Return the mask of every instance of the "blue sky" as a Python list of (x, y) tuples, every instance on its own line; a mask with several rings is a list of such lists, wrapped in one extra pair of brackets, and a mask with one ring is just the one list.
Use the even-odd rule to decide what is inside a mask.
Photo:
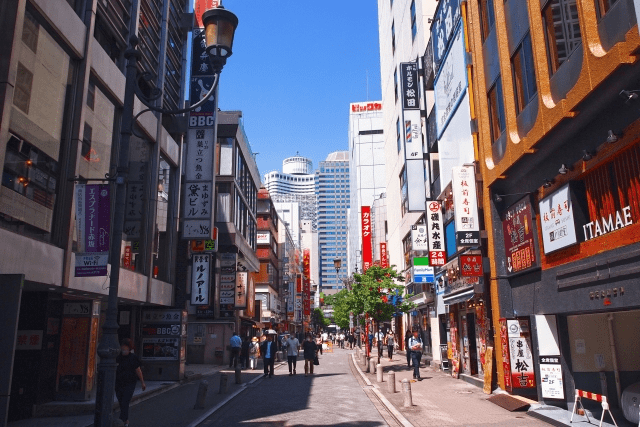
[(238, 16), (239, 23), (234, 44), (234, 54), (229, 58), (221, 76), (219, 94), (219, 107), (224, 110), (243, 110), (246, 132), (254, 152), (258, 152), (257, 161), (261, 174), (274, 170), (281, 170), (282, 160), (299, 152), (314, 161), (314, 169), (330, 152), (348, 149), (348, 124), (349, 102), (367, 101), (366, 75), (368, 70), (369, 82), (369, 100), (381, 99), (377, 14), (377, 2), (373, 0), (349, 0), (341, 2), (298, 0), (224, 0), (223, 5)]

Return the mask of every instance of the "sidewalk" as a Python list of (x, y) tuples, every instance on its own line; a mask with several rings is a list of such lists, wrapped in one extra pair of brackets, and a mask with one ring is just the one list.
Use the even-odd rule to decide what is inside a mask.
[[(486, 400), (489, 396), (484, 393), (481, 388), (476, 387), (464, 381), (451, 378), (448, 374), (423, 366), (420, 370), (423, 381), (417, 382), (411, 382), (411, 388), (413, 407), (403, 408), (403, 397), (401, 380), (405, 379), (412, 380), (413, 368), (407, 367), (405, 354), (394, 354), (392, 363), (386, 357), (381, 360), (384, 374), (382, 383), (377, 383), (376, 374), (363, 373), (371, 383), (393, 406), (408, 422), (417, 427), (425, 426), (467, 426), (541, 427), (549, 425), (522, 412), (510, 412)], [(387, 387), (387, 371), (395, 371), (396, 379), (396, 393), (389, 393)], [(359, 368), (364, 371), (363, 366), (356, 362)]]
[[(180, 422), (176, 425), (185, 425), (201, 416), (231, 395), (262, 375), (262, 362), (260, 361), (256, 370), (242, 370), (242, 384), (235, 384), (235, 372), (226, 366), (202, 365), (187, 365), (185, 369), (185, 379), (181, 381), (146, 381), (147, 389), (143, 392), (138, 384), (131, 404), (130, 419), (132, 426), (157, 425), (174, 425), (170, 422)], [(39, 406), (38, 417), (9, 423), (7, 427), (89, 427), (93, 425), (95, 399), (87, 402), (52, 402)], [(205, 408), (201, 410), (193, 410), (200, 380), (207, 380), (209, 384)], [(227, 374), (228, 393), (219, 394), (220, 378), (222, 373)], [(117, 400), (114, 404), (114, 420), (119, 415)], [(281, 364), (276, 363), (276, 368)]]

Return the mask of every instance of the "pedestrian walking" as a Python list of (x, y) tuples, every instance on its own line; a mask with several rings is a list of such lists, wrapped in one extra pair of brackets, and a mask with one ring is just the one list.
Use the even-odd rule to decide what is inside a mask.
[(344, 333), (340, 333), (339, 338), (339, 342), (341, 350), (342, 349), (344, 349), (345, 338), (345, 334)]
[(378, 361), (380, 361), (383, 356), (383, 352), (384, 346), (385, 335), (380, 327), (378, 331), (375, 335), (375, 343), (377, 347), (378, 353)]
[(386, 342), (388, 353), (389, 361), (392, 361), (393, 352), (395, 343), (395, 339), (394, 335), (391, 330), (389, 330), (386, 337)]
[(349, 345), (351, 350), (353, 350), (355, 339), (354, 335), (350, 333), (348, 337), (348, 339)]
[(245, 337), (242, 344), (241, 349), (241, 369), (247, 369), (249, 366), (249, 357), (250, 341), (249, 337)]
[(230, 339), (231, 355), (229, 368), (234, 368), (237, 366), (240, 356), (241, 349), (242, 345), (242, 340), (235, 331)]
[(322, 335), (319, 334), (316, 338), (316, 345), (321, 355), (323, 354), (323, 344), (325, 340), (323, 338), (324, 334)]
[(317, 355), (318, 348), (316, 342), (314, 342), (312, 335), (308, 334), (303, 344), (303, 350), (305, 362), (305, 376), (312, 375), (314, 374), (314, 361)]
[(408, 351), (410, 348), (411, 354), (411, 358), (413, 365), (414, 370), (413, 374), (413, 378), (418, 381), (422, 381), (420, 374), (419, 367), (422, 355), (422, 351), (423, 345), (422, 339), (419, 335), (419, 330), (417, 326), (414, 326), (412, 330), (413, 334), (409, 340), (409, 344)]
[(296, 375), (296, 369), (298, 353), (300, 345), (298, 339), (294, 337), (287, 334), (286, 344), (287, 352), (287, 358), (289, 370), (289, 375)]
[(250, 369), (253, 370), (256, 368), (257, 364), (257, 360), (260, 355), (259, 341), (257, 337), (253, 337), (250, 346), (249, 351), (250, 365)]
[(409, 345), (409, 340), (412, 336), (411, 332), (407, 331), (405, 335), (405, 340), (404, 338), (405, 343), (405, 347), (407, 364), (408, 367), (411, 367), (411, 351)]
[(260, 351), (263, 356), (264, 370), (264, 376), (267, 377), (272, 378), (274, 374), (274, 370), (275, 356), (277, 344), (273, 342), (272, 335), (267, 335), (266, 339), (261, 346)]
[(120, 406), (120, 418), (126, 427), (129, 427), (129, 406), (135, 390), (138, 378), (141, 382), (142, 391), (146, 390), (146, 385), (143, 378), (142, 372), (140, 368), (141, 364), (137, 356), (133, 352), (134, 348), (131, 340), (127, 338), (122, 341), (121, 348), (121, 353), (117, 356), (116, 361), (118, 364), (116, 372), (116, 376), (115, 393)]

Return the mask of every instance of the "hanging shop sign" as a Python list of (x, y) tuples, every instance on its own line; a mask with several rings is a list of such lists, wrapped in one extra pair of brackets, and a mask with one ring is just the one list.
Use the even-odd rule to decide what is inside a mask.
[(549, 357), (548, 355), (544, 357), (540, 357), (540, 363), (539, 367), (540, 371), (540, 377), (542, 396), (543, 398), (554, 399), (560, 399), (564, 400), (564, 393), (562, 367), (560, 361), (560, 357), (556, 356)]
[(219, 287), (220, 293), (219, 297), (220, 309), (220, 316), (229, 318), (234, 317), (235, 301), (236, 278), (237, 268), (237, 253), (220, 253), (220, 266), (221, 270)]
[(248, 272), (238, 272), (236, 275), (235, 305), (235, 309), (243, 309), (247, 308), (247, 302), (248, 280)]
[(438, 7), (431, 28), (431, 40), (433, 40), (433, 59), (437, 71), (441, 64), (453, 35), (453, 31), (456, 27), (461, 16), (459, 0), (442, 0), (438, 3)]
[(451, 42), (451, 46), (447, 52), (445, 58), (440, 67), (435, 79), (435, 118), (436, 122), (437, 138), (440, 139), (466, 92), (468, 84), (467, 78), (466, 57), (464, 42), (464, 36), (462, 30), (462, 25), (459, 25)]
[(505, 256), (507, 260), (507, 270), (509, 274), (516, 273), (529, 269), (538, 265), (534, 241), (534, 224), (532, 214), (532, 207), (528, 197), (516, 203), (507, 210), (502, 221)]
[(213, 151), (215, 147), (214, 140), (215, 133), (213, 129), (188, 129), (188, 143), (187, 149), (185, 175), (187, 177), (185, 186), (183, 208), (183, 229), (182, 238), (188, 240), (205, 240), (213, 238), (213, 205), (212, 200), (214, 188), (213, 171)]
[(480, 242), (479, 222), (475, 176), (475, 168), (472, 166), (452, 167), (452, 190), (453, 194), (456, 237), (456, 242), (458, 246), (479, 246)]
[(271, 243), (271, 235), (269, 231), (261, 231), (257, 232), (257, 244), (267, 244), (267, 245)]
[(403, 110), (420, 110), (419, 97), (419, 92), (418, 65), (416, 62), (400, 63), (401, 73)]
[(460, 270), (461, 276), (466, 277), (478, 277), (483, 276), (483, 260), (482, 256), (478, 254), (479, 255), (460, 255)]
[(413, 276), (412, 281), (415, 283), (431, 283), (435, 282), (435, 276), (434, 267), (426, 265), (414, 265), (412, 269), (412, 274)]
[(444, 241), (444, 231), (442, 223), (442, 214), (441, 203), (438, 201), (427, 201), (426, 217), (428, 240), (428, 248), (431, 265), (436, 266), (442, 266), (446, 264), (446, 259)]
[(310, 305), (311, 303), (310, 273), (310, 249), (304, 249), (303, 254), (303, 273), (302, 277), (303, 295), (303, 314), (308, 317), (311, 313)]
[(362, 244), (362, 251), (363, 273), (372, 265), (372, 256), (371, 215), (369, 206), (361, 206), (361, 222)]
[(106, 276), (110, 243), (110, 193), (108, 184), (91, 185), (87, 184), (76, 184), (76, 221), (78, 249), (75, 259), (75, 277)]
[(608, 217), (602, 217), (594, 221), (589, 222), (583, 225), (584, 241), (589, 240), (619, 229), (633, 224), (633, 220), (630, 206), (628, 206), (609, 214)]
[(529, 321), (522, 319), (507, 319), (506, 325), (508, 340), (508, 350), (510, 366), (510, 371), (505, 371), (511, 373), (511, 386), (514, 388), (536, 388), (533, 358), (531, 347)]
[(200, 28), (204, 28), (204, 25), (202, 21), (202, 16), (204, 12), (210, 9), (219, 7), (221, 2), (220, 0), (195, 0), (194, 7), (194, 14), (196, 21), (196, 27)]
[(382, 102), (367, 102), (365, 103), (350, 103), (350, 109), (351, 113), (362, 113), (376, 111), (382, 111)]
[(429, 249), (428, 242), (428, 229), (426, 225), (411, 225), (411, 235), (412, 251), (426, 251)]
[(539, 205), (540, 213), (544, 252), (547, 254), (577, 243), (577, 235), (575, 227), (575, 222), (573, 205), (571, 196), (570, 185), (567, 184), (540, 201)]
[(380, 245), (380, 266), (383, 268), (388, 268), (389, 266), (388, 262), (387, 243), (385, 242), (381, 242)]
[(211, 266), (211, 255), (207, 254), (201, 254), (192, 256), (191, 293), (191, 305), (210, 305), (210, 288)]

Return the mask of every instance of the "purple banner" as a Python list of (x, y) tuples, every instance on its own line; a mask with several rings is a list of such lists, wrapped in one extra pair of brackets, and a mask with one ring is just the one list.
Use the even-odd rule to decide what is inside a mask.
[(76, 189), (76, 223), (78, 231), (78, 245), (79, 251), (76, 255), (76, 266), (75, 273), (76, 277), (103, 276), (107, 274), (107, 265), (110, 242), (110, 186), (106, 184), (77, 184)]

